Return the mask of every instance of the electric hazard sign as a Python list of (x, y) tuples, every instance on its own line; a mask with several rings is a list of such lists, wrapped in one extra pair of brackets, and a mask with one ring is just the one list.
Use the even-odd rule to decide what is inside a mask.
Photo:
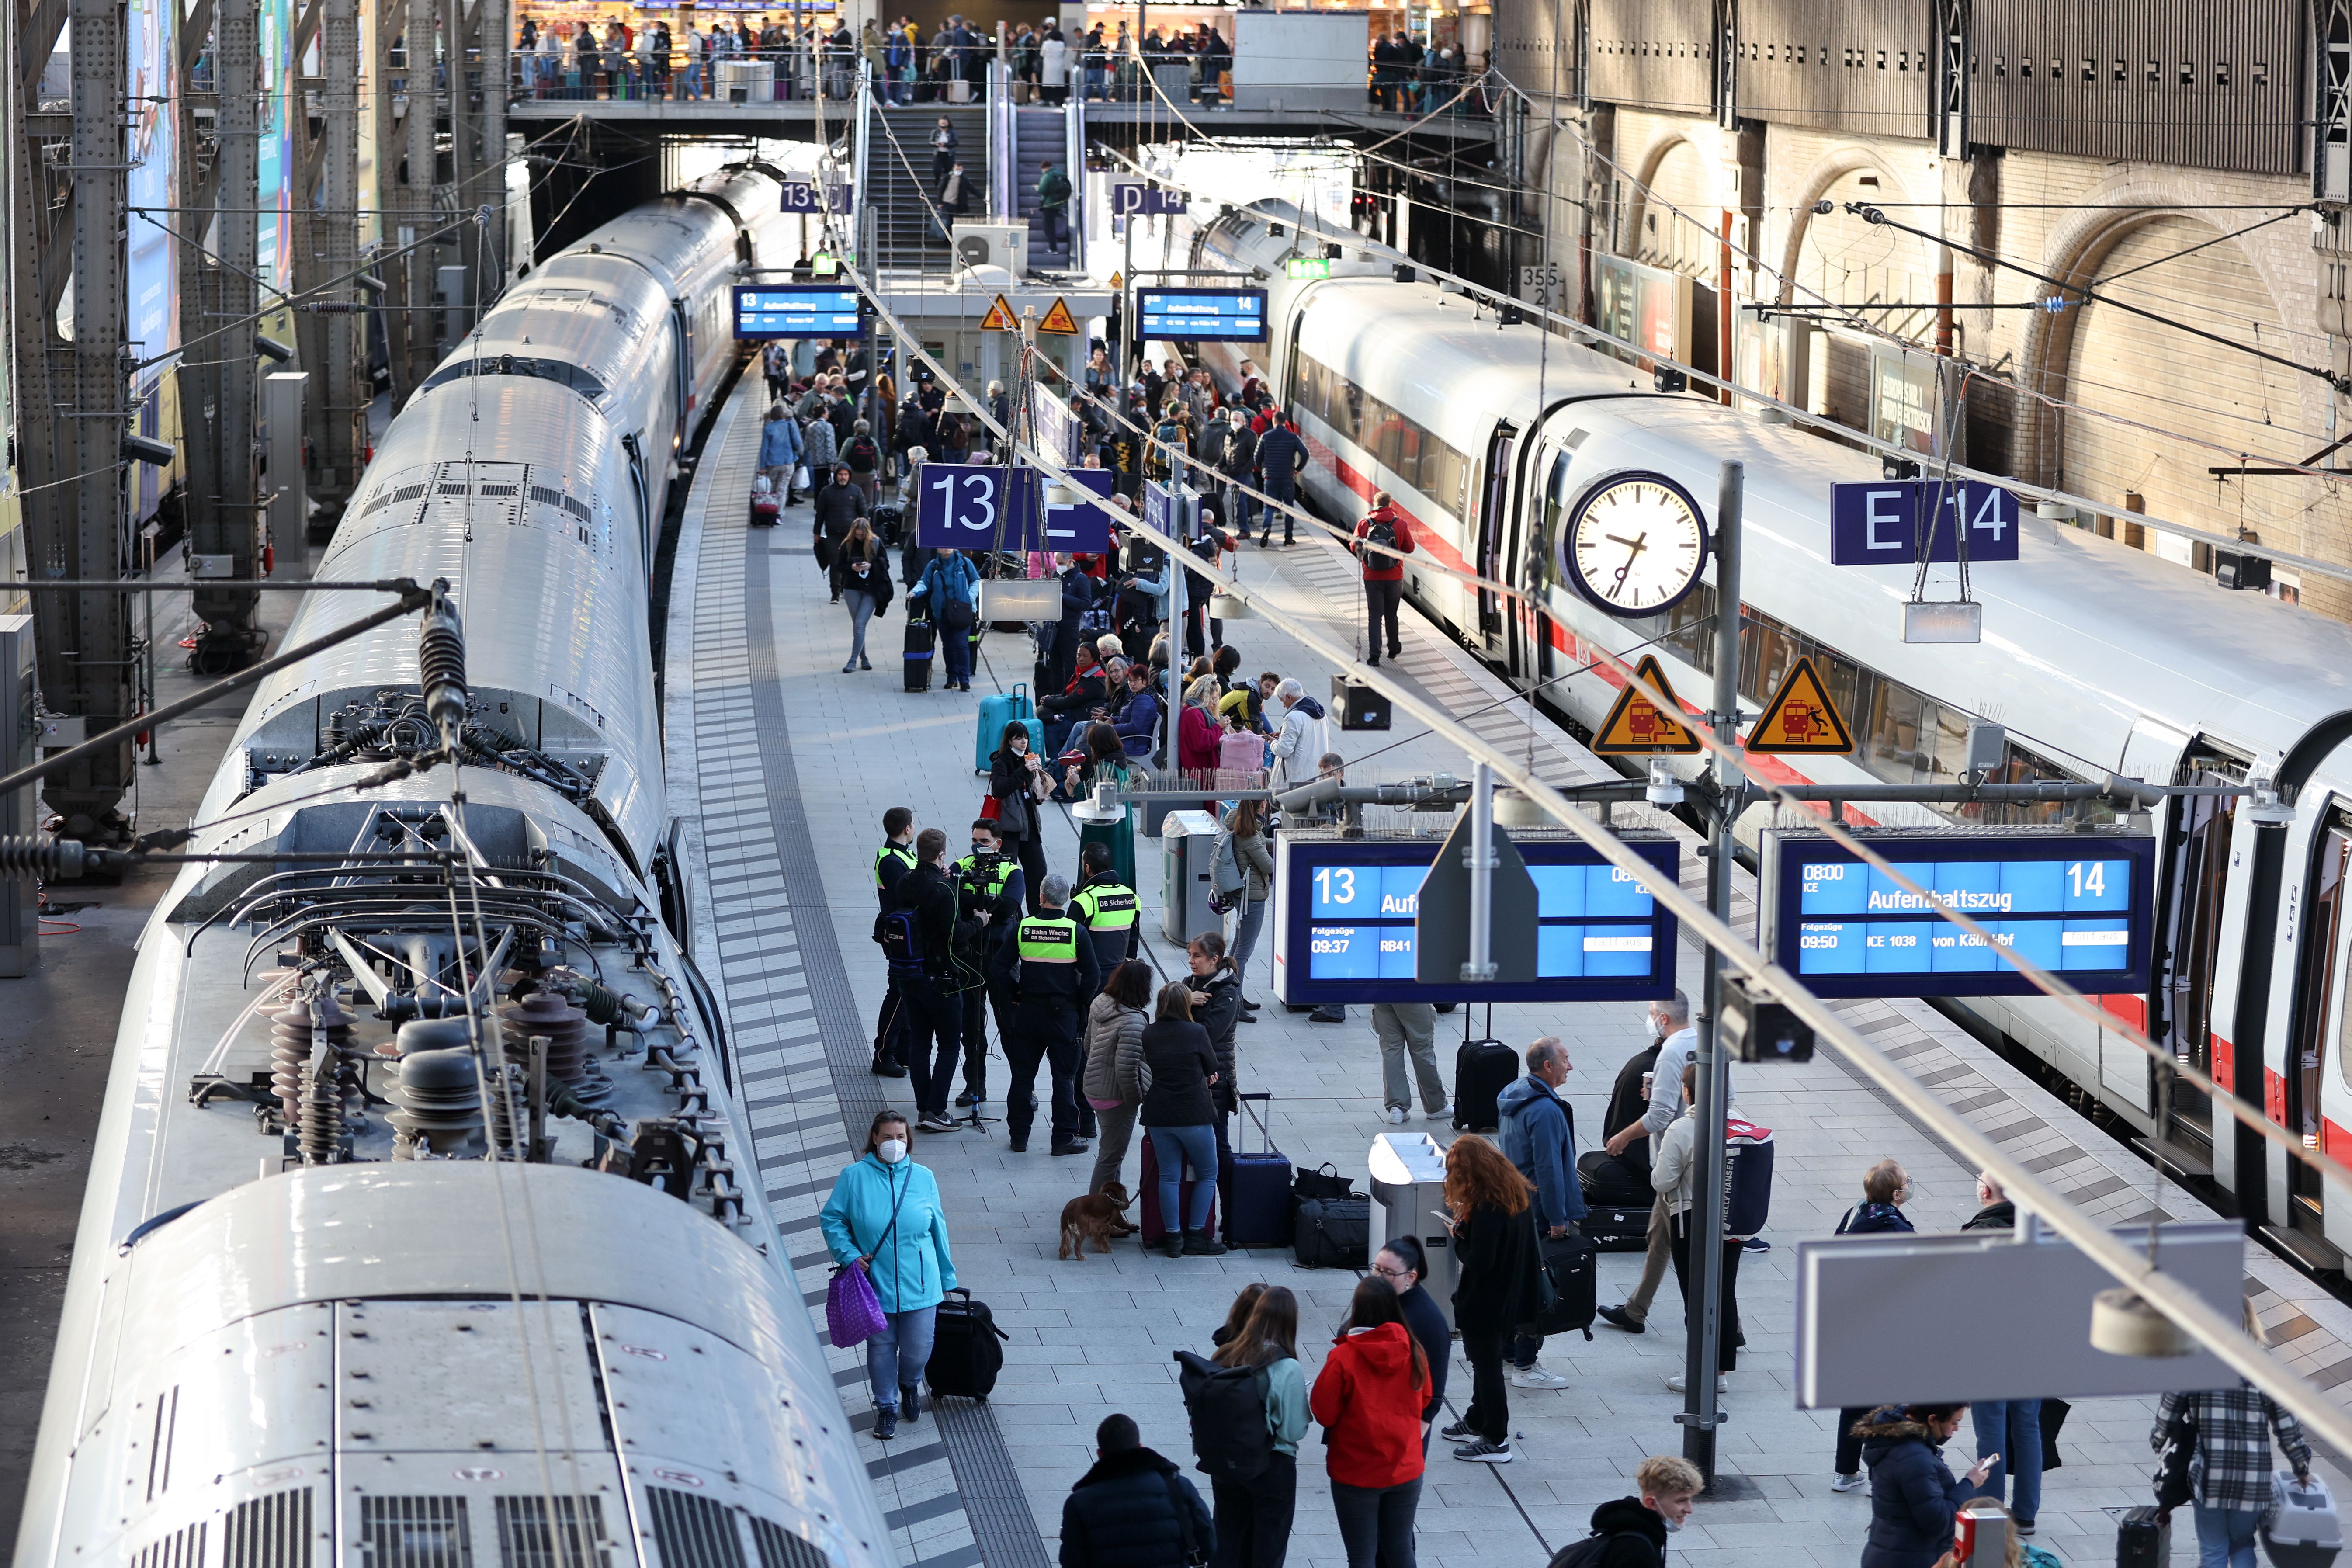
[[(1682, 721), (1678, 701), (1654, 656), (1644, 656), (1637, 665), (1634, 680), (1625, 687), (1595, 735), (1590, 749), (1597, 754), (1696, 753), (1702, 748), (1696, 735)], [(1667, 706), (1663, 710), (1643, 692), (1644, 686), (1664, 697)]]

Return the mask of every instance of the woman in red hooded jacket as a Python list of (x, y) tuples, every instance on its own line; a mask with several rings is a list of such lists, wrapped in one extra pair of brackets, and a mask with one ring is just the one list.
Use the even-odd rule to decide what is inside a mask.
[(1432, 1380), (1427, 1359), (1406, 1324), (1394, 1290), (1376, 1276), (1359, 1283), (1349, 1314), (1311, 1389), (1309, 1402), (1313, 1417), (1326, 1428), (1326, 1467), (1349, 1568), (1414, 1568), (1414, 1522), (1424, 1465), (1422, 1413)]

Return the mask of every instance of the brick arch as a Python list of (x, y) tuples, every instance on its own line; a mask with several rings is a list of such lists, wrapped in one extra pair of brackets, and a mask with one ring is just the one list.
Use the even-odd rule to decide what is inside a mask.
[(1804, 243), (1814, 217), (1813, 207), (1838, 181), (1850, 174), (1868, 170), (1879, 174), (1896, 195), (1889, 199), (1910, 200), (1910, 189), (1881, 151), (1858, 143), (1848, 143), (1829, 150), (1807, 171), (1794, 218), (1783, 245), (1780, 264), (1779, 303), (1791, 304)]
[[(2111, 251), (2139, 230), (2168, 218), (2187, 219), (2223, 235), (2243, 224), (2230, 221), (2236, 214), (2209, 214), (2203, 204), (2211, 193), (2200, 182), (2168, 170), (2125, 169), (2084, 195), (2078, 206), (2053, 226), (2037, 269), (2070, 283), (2091, 283)], [(2062, 399), (2068, 395), (2073, 355), (2082, 311), (2031, 312), (2019, 358), (2019, 382), (2026, 387)], [(2017, 424), (2016, 474), (2033, 482), (2052, 483), (2062, 461), (2063, 411), (2036, 401), (2021, 408)], [(2228, 241), (2262, 282), (2279, 321), (2288, 319), (2279, 302), (2294, 292), (2278, 275), (2267, 250)], [(2313, 404), (2305, 388), (2306, 415), (2314, 429), (2326, 418), (2325, 402)], [(2060, 291), (2054, 286), (2036, 285), (2035, 298), (2047, 298)]]
[(1644, 151), (1636, 171), (1638, 184), (1630, 191), (1626, 219), (1622, 231), (1626, 243), (1638, 249), (1643, 222), (1650, 204), (1646, 193), (1654, 184), (1667, 157), (1679, 146), (1689, 146), (1708, 175), (1711, 210), (1698, 216), (1712, 232), (1715, 215), (1732, 204), (1729, 185), (1718, 146), (1712, 135), (1693, 135), (1678, 130), (1663, 134)]

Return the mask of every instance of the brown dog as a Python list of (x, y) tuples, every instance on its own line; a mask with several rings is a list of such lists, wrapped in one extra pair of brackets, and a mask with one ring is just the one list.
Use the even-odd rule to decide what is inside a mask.
[(1087, 1244), (1090, 1239), (1098, 1252), (1109, 1253), (1108, 1238), (1130, 1235), (1138, 1228), (1125, 1220), (1123, 1211), (1134, 1202), (1121, 1184), (1111, 1182), (1100, 1193), (1075, 1198), (1066, 1205), (1061, 1216), (1061, 1238), (1058, 1258), (1083, 1260)]

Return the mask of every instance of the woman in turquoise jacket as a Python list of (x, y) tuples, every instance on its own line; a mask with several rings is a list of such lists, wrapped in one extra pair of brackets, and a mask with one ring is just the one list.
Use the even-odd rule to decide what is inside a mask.
[(940, 1193), (934, 1174), (911, 1160), (909, 1124), (900, 1113), (885, 1110), (871, 1123), (866, 1154), (842, 1173), (820, 1215), (821, 1231), (837, 1265), (866, 1268), (877, 1294), (887, 1326), (866, 1342), (878, 1439), (892, 1438), (901, 1414), (911, 1423), (920, 1415), (919, 1381), (933, 1345), (936, 1308), (956, 1281)]

